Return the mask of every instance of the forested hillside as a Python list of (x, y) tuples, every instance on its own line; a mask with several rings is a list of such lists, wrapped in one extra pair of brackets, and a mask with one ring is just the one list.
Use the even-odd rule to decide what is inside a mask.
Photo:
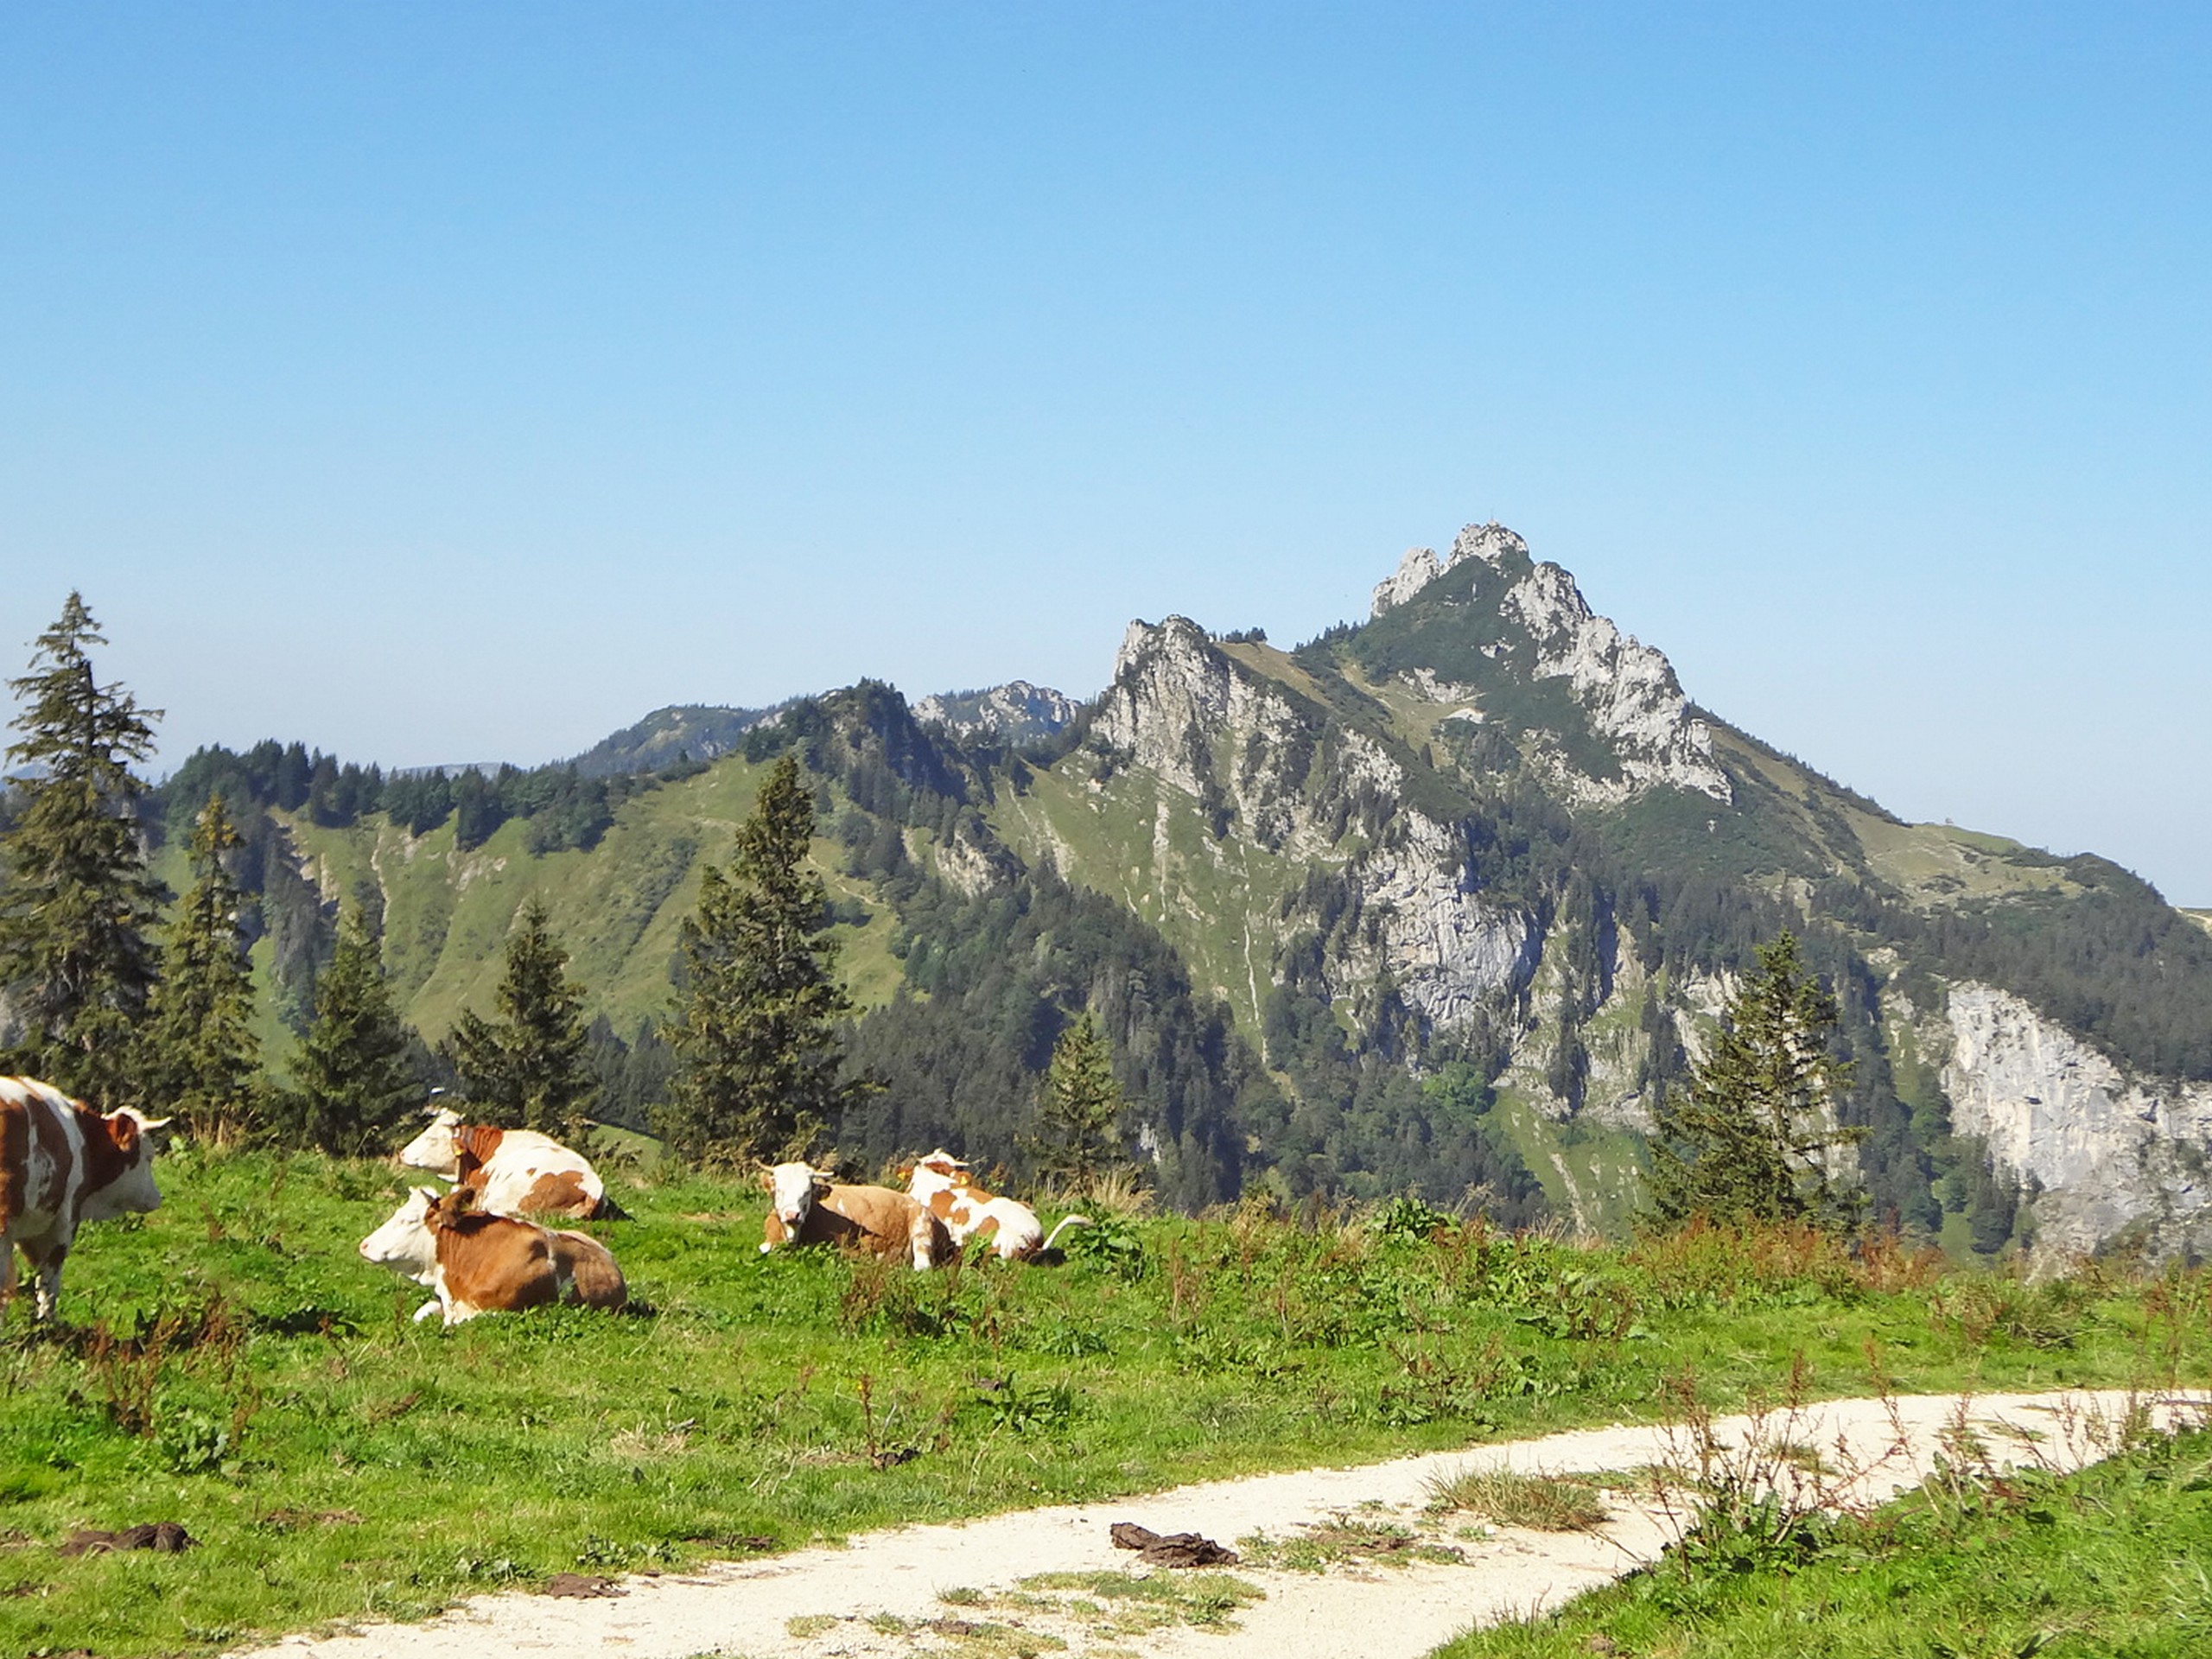
[[(610, 1119), (639, 1124), (668, 1072), (652, 1027), (667, 1006), (677, 936), (706, 865), (726, 857), (766, 760), (796, 748), (817, 786), (818, 868), (860, 1014), (851, 1062), (887, 1085), (835, 1130), (839, 1149), (864, 1166), (943, 1141), (1022, 1172), (1020, 1136), (1055, 1039), (1086, 1007), (1100, 1018), (1134, 1109), (1129, 1132), (1168, 1202), (1192, 1208), (1262, 1185), (1283, 1196), (1403, 1192), (1522, 1221), (1548, 1209), (1617, 1229), (1637, 1204), (1641, 1142), (1656, 1103), (1681, 1083), (1751, 951), (1788, 927), (1836, 997), (1861, 1179), (1873, 1215), (1965, 1249), (1996, 1250), (2060, 1213), (1973, 1063), (2040, 1020), (2112, 1072), (2091, 1105), (2171, 1121), (2157, 1155), (2183, 1159), (2198, 1086), (2212, 1077), (2212, 935), (2118, 867), (1944, 826), (1910, 825), (1688, 701), (1664, 658), (1589, 611), (1569, 576), (1493, 525), (1378, 588), (1376, 616), (1286, 652), (1255, 633), (1213, 636), (1180, 619), (1133, 627), (1109, 690), (1072, 717), (1034, 687), (938, 702), (921, 721), (897, 691), (873, 683), (771, 710), (664, 709), (568, 766), (397, 775), (277, 743), (194, 756), (158, 797), (171, 840), (218, 790), (244, 820), (268, 1031), (298, 1025), (340, 904), (358, 902), (377, 929), (408, 1017), (433, 1042), (489, 995), (507, 928), (525, 900), (542, 901), (586, 991)], [(2188, 1230), (2198, 1222), (2159, 1186), (2158, 1202), (2094, 1224)], [(2002, 1084), (2037, 1106), (2034, 1081)]]

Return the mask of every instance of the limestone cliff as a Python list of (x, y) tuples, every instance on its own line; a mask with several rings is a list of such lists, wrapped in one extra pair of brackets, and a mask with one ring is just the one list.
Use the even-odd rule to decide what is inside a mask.
[(2212, 1084), (2157, 1084), (2130, 1077), (2107, 1058), (2013, 995), (1968, 981), (1951, 987), (1948, 1000), (1948, 1058), (1942, 1071), (1957, 1133), (1982, 1136), (1999, 1166), (2040, 1189), (2032, 1203), (2039, 1249), (2063, 1257), (2132, 1236), (2161, 1255), (2212, 1251)]

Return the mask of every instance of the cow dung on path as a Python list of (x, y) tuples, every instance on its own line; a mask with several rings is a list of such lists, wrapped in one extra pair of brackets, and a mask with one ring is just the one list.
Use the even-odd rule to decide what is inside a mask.
[(1109, 1528), (1109, 1537), (1116, 1547), (1136, 1551), (1147, 1564), (1173, 1567), (1195, 1567), (1237, 1564), (1239, 1558), (1236, 1551), (1192, 1531), (1162, 1535), (1135, 1522), (1114, 1522)]

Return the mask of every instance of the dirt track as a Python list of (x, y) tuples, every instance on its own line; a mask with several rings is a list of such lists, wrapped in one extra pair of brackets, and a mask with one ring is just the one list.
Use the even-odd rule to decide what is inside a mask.
[[(1414, 1659), (1468, 1626), (1550, 1607), (1655, 1557), (1673, 1527), (1645, 1471), (1682, 1450), (1661, 1427), (1584, 1430), (1347, 1469), (1319, 1469), (1199, 1484), (1116, 1502), (1025, 1510), (961, 1524), (901, 1528), (855, 1537), (849, 1548), (820, 1548), (689, 1573), (624, 1579), (620, 1597), (578, 1600), (514, 1592), (474, 1599), (425, 1624), (372, 1626), (332, 1637), (293, 1637), (256, 1653), (299, 1659), (481, 1659), (497, 1652), (564, 1659), (613, 1653), (660, 1659), (719, 1652), (760, 1659), (925, 1659), (933, 1652), (994, 1653), (1001, 1659), (1065, 1643), (1070, 1659), (1103, 1649), (1157, 1659)], [(1339, 1516), (1396, 1522), (1464, 1552), (1462, 1563), (1334, 1567), (1318, 1573), (1236, 1567), (1230, 1571), (1265, 1592), (1224, 1630), (1175, 1625), (1146, 1633), (1113, 1632), (1018, 1586), (1037, 1573), (1129, 1571), (1135, 1559), (1109, 1542), (1109, 1524), (1126, 1519), (1162, 1532), (1195, 1531), (1229, 1544), (1262, 1530), (1276, 1540)], [(1961, 1406), (1957, 1395), (1826, 1402), (1785, 1427), (1770, 1419), (1761, 1436), (1818, 1450), (1830, 1471), (1861, 1471), (1852, 1495), (1874, 1501), (1920, 1479)], [(1429, 1483), (1468, 1470), (1498, 1467), (1549, 1473), (1611, 1471), (1609, 1522), (1592, 1533), (1551, 1534), (1500, 1529), (1474, 1540), (1459, 1535), (1471, 1516), (1427, 1517)], [(1974, 1397), (1969, 1417), (1996, 1461), (2075, 1466), (2101, 1454), (2129, 1398), (2114, 1391)], [(1740, 1416), (1715, 1424), (1717, 1440), (1741, 1448), (1755, 1427)], [(2166, 1419), (2205, 1398), (2161, 1406)]]

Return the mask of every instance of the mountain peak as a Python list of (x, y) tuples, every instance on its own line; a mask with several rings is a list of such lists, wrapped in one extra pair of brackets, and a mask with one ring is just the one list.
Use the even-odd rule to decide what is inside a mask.
[(1528, 545), (1521, 535), (1494, 521), (1480, 524), (1471, 524), (1462, 529), (1449, 554), (1440, 559), (1432, 548), (1416, 547), (1408, 550), (1395, 573), (1374, 588), (1370, 618), (1408, 601), (1437, 577), (1471, 559), (1480, 559), (1503, 570), (1510, 563), (1524, 565), (1531, 560)]

